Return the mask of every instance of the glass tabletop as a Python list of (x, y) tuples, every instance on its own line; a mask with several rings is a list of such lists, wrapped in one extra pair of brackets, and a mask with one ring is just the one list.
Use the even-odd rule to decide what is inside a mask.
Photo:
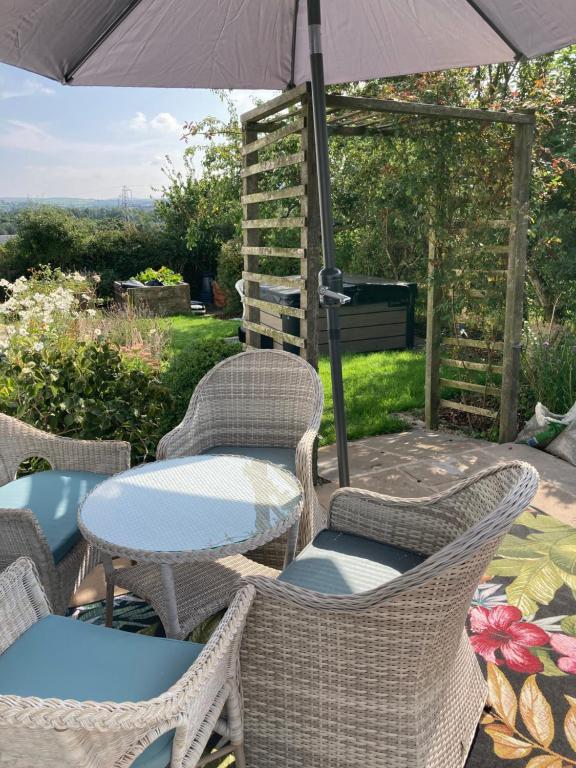
[(86, 497), (79, 511), (79, 524), (88, 541), (107, 543), (120, 549), (172, 553), (210, 550), (244, 542), (263, 535), (273, 539), (276, 528), (284, 531), (297, 520), (301, 503), (301, 486), (293, 474), (268, 462), (239, 456), (221, 455), (208, 455), (172, 459), (143, 465), (117, 475), (101, 483)]

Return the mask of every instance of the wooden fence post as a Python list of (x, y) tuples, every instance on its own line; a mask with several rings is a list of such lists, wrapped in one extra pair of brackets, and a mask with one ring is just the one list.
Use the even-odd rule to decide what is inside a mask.
[(426, 340), (425, 404), (425, 422), (427, 429), (436, 429), (438, 425), (438, 411), (440, 396), (439, 370), (440, 366), (441, 326), (440, 307), (442, 300), (441, 270), (439, 249), (434, 231), (431, 227), (429, 234), (428, 259), (427, 325)]
[(515, 439), (518, 429), (517, 419), (521, 342), (522, 337), (524, 284), (526, 271), (527, 239), (531, 169), (531, 153), (534, 134), (534, 123), (524, 123), (515, 125), (513, 149), (513, 176), (511, 210), (511, 221), (508, 264), (508, 279), (507, 283), (501, 404), (499, 438), (500, 442), (507, 442)]

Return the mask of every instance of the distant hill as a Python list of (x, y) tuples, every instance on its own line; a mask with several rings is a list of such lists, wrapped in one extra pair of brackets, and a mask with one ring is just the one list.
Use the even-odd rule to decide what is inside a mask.
[[(113, 209), (119, 207), (119, 203), (118, 198), (108, 199), (92, 199), (57, 197), (35, 198), (4, 197), (0, 199), (0, 211), (7, 211), (39, 205), (49, 205), (67, 208), (80, 208), (84, 209), (97, 208), (108, 208)], [(130, 200), (130, 208), (151, 209), (154, 205), (154, 201), (148, 198), (134, 198)]]

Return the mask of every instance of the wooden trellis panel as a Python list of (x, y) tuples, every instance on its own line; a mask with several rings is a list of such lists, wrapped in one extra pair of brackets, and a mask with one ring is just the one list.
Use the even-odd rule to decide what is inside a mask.
[[(242, 116), (244, 166), (242, 172), (243, 242), (244, 269), (247, 345), (260, 348), (262, 336), (272, 338), (276, 346), (290, 345), (312, 364), (317, 366), (317, 342), (316, 329), (318, 305), (317, 277), (320, 266), (320, 232), (312, 118), (309, 87), (301, 86)], [(285, 307), (260, 299), (261, 284), (300, 288), (300, 308)], [(299, 207), (298, 216), (262, 216), (262, 204), (291, 200)], [(262, 258), (293, 264), (292, 275), (300, 275), (298, 280), (261, 273)], [(289, 247), (264, 243), (264, 232), (291, 230), (300, 245)], [(288, 186), (279, 182), (271, 185), (266, 179), (279, 170), (295, 167), (298, 179)], [(299, 334), (282, 331), (282, 320), (287, 317), (299, 320)], [(297, 137), (299, 150), (283, 154), (281, 142), (291, 136)]]
[[(455, 336), (444, 337), (438, 307), (443, 303), (445, 286), (437, 277), (442, 271), (442, 260), (435, 241), (430, 242), (426, 379), (426, 422), (431, 429), (436, 426), (439, 406), (448, 407), (500, 420), (500, 440), (512, 440), (516, 434), (516, 422), (523, 297), (526, 262), (527, 223), (531, 146), (534, 129), (534, 115), (524, 112), (506, 112), (326, 94), (328, 121), (331, 133), (346, 136), (398, 136), (402, 134), (400, 119), (410, 115), (431, 120), (454, 120), (508, 124), (514, 131), (513, 189), (509, 216), (490, 223), (496, 228), (508, 230), (507, 242), (500, 241), (483, 247), (494, 264), (477, 270), (475, 285), (467, 291), (471, 300), (481, 301), (487, 286), (502, 291), (503, 340), (489, 344), (481, 339), (461, 339)], [(320, 267), (320, 229), (310, 88), (308, 84), (288, 91), (242, 116), (244, 167), (242, 171), (243, 243), (247, 341), (249, 346), (259, 347), (262, 335), (273, 338), (277, 345), (289, 344), (313, 364), (317, 364), (318, 271)], [(261, 284), (301, 288), (300, 309), (280, 308), (260, 299)], [(449, 388), (470, 396), (487, 395), (501, 402), (498, 408), (443, 398), (441, 390)], [(266, 272), (262, 259), (279, 259), (284, 265), (292, 263), (300, 276), (294, 282)], [(261, 214), (261, 206), (292, 199), (299, 202), (299, 214), (266, 217)], [(287, 247), (266, 243), (267, 232), (287, 232), (300, 232), (300, 247)], [(296, 167), (299, 178), (289, 183), (263, 184), (265, 180), (280, 170)], [(457, 378), (465, 370), (496, 377), (483, 385)], [(299, 335), (282, 332), (282, 315), (299, 320)], [(283, 143), (289, 136), (297, 136), (299, 146), (283, 152)], [(462, 350), (483, 351), (484, 360), (469, 360)], [(440, 377), (441, 365), (456, 370), (450, 377)]]
[[(517, 433), (518, 390), (523, 310), (523, 295), (526, 266), (528, 203), (530, 176), (530, 158), (533, 127), (532, 123), (521, 123), (514, 126), (514, 152), (512, 193), (510, 217), (487, 222), (486, 226), (502, 233), (503, 242), (483, 245), (478, 251), (479, 268), (471, 270), (454, 269), (449, 276), (434, 235), (430, 236), (426, 384), (426, 423), (429, 428), (436, 428), (438, 421), (438, 408), (443, 407), (499, 421), (499, 438), (501, 442), (513, 440)], [(466, 290), (466, 278), (475, 285), (467, 288), (469, 300), (477, 302), (487, 298), (487, 291), (492, 291), (492, 299), (499, 296), (501, 303), (501, 340), (461, 338), (455, 335), (443, 335), (447, 330), (453, 334), (457, 320), (466, 318), (443, 318), (438, 308), (445, 306), (451, 290), (462, 292)], [(441, 376), (441, 367), (458, 371), (484, 374), (484, 383), (459, 380), (456, 372), (450, 376)], [(462, 393), (459, 400), (442, 395), (447, 389)], [(470, 350), (483, 359), (470, 360)], [(491, 263), (488, 267), (482, 257), (487, 255)], [(488, 407), (482, 400), (490, 398)]]

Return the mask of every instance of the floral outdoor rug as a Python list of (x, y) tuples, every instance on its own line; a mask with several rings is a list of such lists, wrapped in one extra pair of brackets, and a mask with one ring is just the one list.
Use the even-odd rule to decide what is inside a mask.
[[(576, 530), (541, 512), (526, 511), (518, 519), (510, 534), (505, 538), (476, 593), (468, 618), (469, 636), (488, 680), (491, 709), (483, 717), (466, 768), (576, 768)], [(147, 604), (131, 595), (115, 598), (115, 626), (124, 630), (164, 636), (163, 628), (158, 618)], [(96, 603), (76, 610), (73, 615), (83, 620), (104, 624), (104, 604)], [(204, 641), (216, 622), (212, 621), (198, 628), (190, 639)]]
[(469, 613), (468, 628), (471, 642), (487, 675), (491, 710), (483, 719), (466, 768), (569, 768), (576, 765), (576, 530), (543, 513), (526, 511), (518, 519), (510, 534), (506, 537), (476, 594)]

